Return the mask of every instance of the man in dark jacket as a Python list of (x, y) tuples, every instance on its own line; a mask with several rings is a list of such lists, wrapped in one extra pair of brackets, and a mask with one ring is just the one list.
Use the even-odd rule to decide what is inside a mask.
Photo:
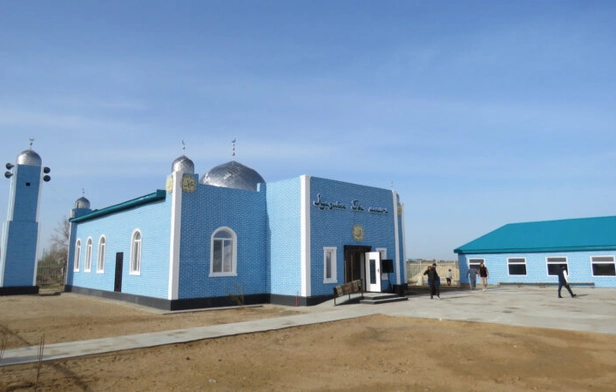
[(568, 276), (567, 272), (566, 267), (565, 265), (561, 265), (561, 267), (558, 273), (559, 286), (558, 287), (558, 298), (562, 298), (561, 294), (561, 290), (563, 286), (567, 289), (570, 294), (572, 298), (577, 296), (576, 294), (572, 293), (568, 280)]
[(430, 290), (430, 297), (432, 300), (435, 294), (440, 301), (440, 297), (439, 282), (440, 278), (437, 272), (436, 267), (436, 263), (432, 263), (434, 264), (424, 272), (424, 275), (428, 275), (429, 284)]

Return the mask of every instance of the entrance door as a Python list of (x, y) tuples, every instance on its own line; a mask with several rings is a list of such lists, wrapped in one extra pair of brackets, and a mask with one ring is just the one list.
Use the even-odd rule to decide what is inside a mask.
[(381, 265), (380, 252), (365, 252), (365, 266), (366, 286), (366, 290), (370, 292), (381, 292)]
[(122, 284), (123, 259), (123, 252), (118, 252), (117, 254), (116, 252), (115, 274), (114, 291), (117, 292), (121, 292)]

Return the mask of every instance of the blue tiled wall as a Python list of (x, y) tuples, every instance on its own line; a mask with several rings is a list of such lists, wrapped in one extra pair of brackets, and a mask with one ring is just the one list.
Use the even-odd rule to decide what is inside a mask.
[(31, 222), (11, 221), (5, 223), (5, 233), (7, 233), (8, 246), (3, 249), (5, 260), (4, 277), (3, 286), (7, 287), (26, 286), (33, 286), (34, 274), (34, 270), (36, 263), (36, 248), (38, 232), (38, 222)]
[[(548, 275), (546, 257), (566, 257), (571, 282), (594, 282), (596, 287), (616, 287), (616, 277), (612, 276), (592, 276), (591, 256), (616, 256), (616, 251), (613, 250), (609, 251), (577, 252), (547, 253), (526, 253), (522, 254), (516, 253), (502, 254), (469, 255), (459, 254), (459, 261), (461, 278), (461, 282), (468, 283), (467, 273), (468, 259), (479, 259), (483, 258), (485, 263), (489, 270), (489, 284), (495, 284), (502, 282), (519, 282), (523, 283), (544, 282), (557, 282), (557, 276)], [(509, 275), (507, 260), (509, 258), (526, 258), (526, 275)]]
[[(267, 244), (265, 218), (265, 194), (261, 192), (224, 188), (199, 184), (196, 192), (183, 194), (182, 223), (182, 231), (180, 253), (179, 299), (226, 296), (230, 294), (239, 294), (240, 289), (244, 294), (261, 294), (267, 292), (267, 268), (265, 250)], [(211, 236), (219, 227), (227, 227), (233, 230), (237, 236), (237, 276), (221, 277), (209, 277), (210, 270)]]
[[(116, 252), (123, 252), (122, 293), (166, 299), (169, 275), (170, 229), (170, 196), (164, 201), (145, 205), (101, 218), (83, 222), (78, 225), (75, 238), (81, 238), (81, 259), (79, 272), (69, 272), (67, 280), (68, 284), (76, 286), (109, 291), (114, 290)], [(142, 236), (142, 251), (140, 275), (130, 275), (131, 240), (134, 229), (140, 229)], [(98, 251), (99, 237), (104, 234), (106, 238), (106, 256), (104, 273), (97, 273)], [(92, 253), (92, 263), (90, 272), (84, 272), (87, 238), (92, 237), (93, 244)], [(69, 261), (69, 271), (73, 271), (74, 255), (71, 253)], [(75, 248), (73, 242), (71, 249)]]
[[(312, 295), (330, 295), (334, 286), (344, 282), (344, 245), (371, 246), (373, 251), (377, 248), (386, 248), (388, 257), (392, 259), (395, 254), (394, 216), (396, 210), (393, 204), (392, 192), (388, 190), (320, 178), (312, 177), (310, 193), (311, 245), (311, 269)], [(338, 283), (323, 284), (323, 247), (337, 247), (337, 271)], [(364, 229), (365, 235), (362, 241), (358, 242), (353, 239), (352, 229), (355, 224), (360, 224)], [(345, 206), (345, 209), (329, 208), (320, 209), (313, 204), (319, 200), (319, 195), (322, 203), (332, 203)], [(353, 200), (357, 200), (363, 211), (352, 211)], [(370, 208), (386, 209), (387, 213), (381, 213), (369, 212)], [(383, 281), (384, 286), (389, 282)]]
[(301, 246), (300, 197), (301, 183), (299, 177), (293, 179), (267, 184), (266, 192), (267, 196), (267, 233), (270, 245), (269, 256), (271, 275), (270, 289), (272, 294), (296, 296), (301, 292)]

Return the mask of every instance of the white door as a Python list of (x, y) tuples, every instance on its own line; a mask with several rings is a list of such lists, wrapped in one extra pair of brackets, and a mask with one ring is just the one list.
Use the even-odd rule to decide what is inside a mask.
[(366, 287), (366, 291), (371, 292), (381, 292), (381, 265), (380, 252), (366, 252), (365, 255), (365, 267)]

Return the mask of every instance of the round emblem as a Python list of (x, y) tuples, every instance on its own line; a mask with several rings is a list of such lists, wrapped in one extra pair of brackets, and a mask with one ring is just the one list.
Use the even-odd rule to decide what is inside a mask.
[(173, 189), (173, 177), (171, 176), (167, 178), (166, 183), (166, 189), (167, 193), (172, 193)]
[(364, 239), (364, 230), (362, 226), (358, 224), (357, 224), (353, 226), (352, 233), (353, 237), (355, 241), (360, 242)]

